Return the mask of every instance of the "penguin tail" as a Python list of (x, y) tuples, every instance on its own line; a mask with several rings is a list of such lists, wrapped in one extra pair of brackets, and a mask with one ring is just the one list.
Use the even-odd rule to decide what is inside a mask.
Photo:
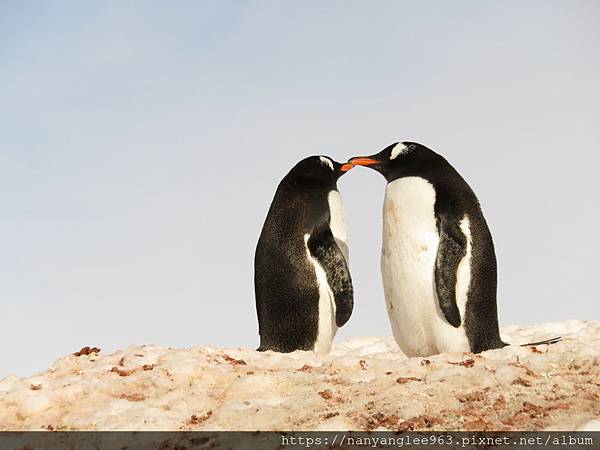
[(527, 346), (548, 345), (554, 344), (561, 341), (562, 337), (560, 335), (559, 337), (555, 337), (553, 338), (535, 342), (523, 344), (519, 345), (525, 347)]

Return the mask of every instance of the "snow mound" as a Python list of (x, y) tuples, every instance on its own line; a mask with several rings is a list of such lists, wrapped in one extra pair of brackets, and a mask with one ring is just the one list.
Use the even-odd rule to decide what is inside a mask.
[(600, 430), (600, 322), (568, 321), (525, 327), (509, 326), (502, 329), (503, 340), (514, 343), (524, 343), (562, 335), (564, 340), (551, 346), (526, 347), (512, 346), (475, 355), (468, 353), (442, 354), (426, 358), (408, 358), (401, 353), (391, 337), (358, 338), (336, 344), (328, 356), (300, 351), (287, 354), (261, 353), (245, 348), (224, 349), (207, 347), (170, 349), (154, 346), (133, 347), (105, 355), (97, 349), (86, 349), (58, 360), (47, 370), (29, 378), (8, 377), (0, 380), (0, 430), (374, 430)]

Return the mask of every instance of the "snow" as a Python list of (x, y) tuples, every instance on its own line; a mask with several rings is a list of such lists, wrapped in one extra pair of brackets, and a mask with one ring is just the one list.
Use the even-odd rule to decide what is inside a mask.
[(47, 370), (28, 378), (6, 377), (0, 381), (0, 430), (460, 430), (600, 430), (600, 322), (568, 321), (524, 327), (510, 326), (502, 328), (503, 340), (514, 343), (524, 343), (562, 335), (564, 340), (551, 346), (542, 345), (535, 348), (512, 346), (476, 355), (465, 353), (442, 354), (426, 358), (408, 358), (402, 354), (391, 337), (363, 337), (335, 344), (328, 355), (300, 351), (284, 354), (270, 352), (260, 353), (248, 348), (224, 349), (200, 346), (187, 349), (171, 349), (155, 346), (135, 346), (109, 354), (93, 351), (61, 358)]

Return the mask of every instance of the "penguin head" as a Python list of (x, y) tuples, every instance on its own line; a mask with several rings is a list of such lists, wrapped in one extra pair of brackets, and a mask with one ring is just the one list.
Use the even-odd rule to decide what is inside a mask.
[(375, 170), (383, 175), (389, 181), (390, 181), (429, 163), (436, 153), (424, 146), (414, 142), (405, 141), (392, 144), (375, 154), (370, 156), (353, 157), (348, 162), (348, 164), (365, 166)]
[(354, 167), (351, 163), (340, 163), (327, 156), (309, 156), (297, 163), (290, 171), (286, 177), (290, 181), (297, 183), (304, 183), (330, 185), (335, 185), (337, 181), (341, 176)]

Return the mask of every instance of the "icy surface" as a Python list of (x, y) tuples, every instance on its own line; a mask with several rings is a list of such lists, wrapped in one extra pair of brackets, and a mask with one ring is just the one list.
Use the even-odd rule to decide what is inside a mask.
[(501, 333), (507, 342), (522, 343), (563, 335), (563, 342), (533, 348), (512, 346), (478, 355), (458, 353), (438, 355), (426, 358), (407, 358), (399, 350), (391, 337), (358, 338), (336, 344), (328, 356), (299, 351), (289, 354), (259, 353), (251, 349), (228, 349), (201, 347), (170, 349), (153, 346), (132, 347), (105, 356), (102, 352), (62, 357), (47, 370), (29, 378), (8, 377), (0, 380), (0, 430), (375, 430), (540, 430), (600, 430), (600, 322), (570, 321), (527, 327), (506, 326)]

